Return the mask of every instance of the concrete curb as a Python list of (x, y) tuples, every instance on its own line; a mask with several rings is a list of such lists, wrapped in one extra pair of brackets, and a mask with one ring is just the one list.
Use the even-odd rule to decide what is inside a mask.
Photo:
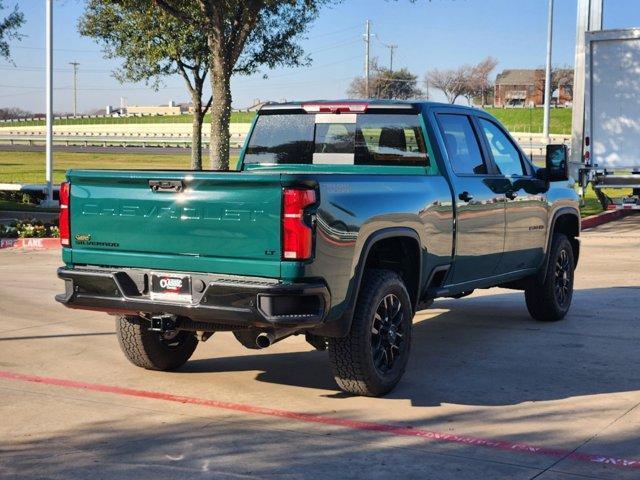
[(590, 229), (608, 222), (620, 219), (628, 215), (633, 212), (630, 210), (626, 210), (622, 209), (618, 210), (605, 211), (599, 214), (598, 214), (583, 218), (581, 224), (583, 229)]
[(28, 251), (47, 250), (60, 248), (60, 238), (0, 238), (0, 249), (12, 248), (25, 250)]

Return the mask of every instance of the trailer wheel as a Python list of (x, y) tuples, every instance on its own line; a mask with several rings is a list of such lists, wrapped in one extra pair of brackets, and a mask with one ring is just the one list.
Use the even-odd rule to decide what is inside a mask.
[(572, 246), (565, 234), (557, 233), (553, 238), (546, 275), (541, 284), (535, 277), (525, 291), (525, 298), (528, 311), (534, 319), (541, 321), (557, 321), (564, 318), (570, 307), (572, 301), (575, 265)]
[(161, 333), (149, 329), (150, 323), (141, 317), (124, 315), (116, 317), (116, 329), (118, 341), (123, 352), (128, 360), (135, 365), (146, 369), (168, 371), (178, 368), (187, 362), (194, 352), (198, 342), (197, 338), (192, 332), (182, 331), (176, 331)]
[(394, 388), (404, 373), (409, 355), (413, 312), (410, 299), (404, 283), (397, 273), (392, 271), (371, 269), (365, 272), (349, 334), (343, 338), (330, 338), (328, 344), (330, 360), (336, 382), (343, 391), (357, 395), (370, 396), (378, 396), (386, 394)]

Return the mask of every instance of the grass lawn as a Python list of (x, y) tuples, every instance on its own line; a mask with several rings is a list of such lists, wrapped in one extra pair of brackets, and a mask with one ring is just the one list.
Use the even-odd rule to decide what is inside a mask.
[[(585, 193), (584, 205), (581, 209), (581, 213), (582, 217), (593, 215), (602, 212), (603, 210), (590, 184)], [(632, 189), (603, 189), (603, 192), (611, 198), (619, 198), (631, 195), (632, 193)]]
[[(155, 155), (139, 154), (95, 153), (79, 153), (58, 152), (54, 153), (54, 182), (59, 183), (64, 180), (66, 170), (73, 168), (106, 169), (189, 169), (190, 157), (188, 153), (172, 155), (168, 154)], [(44, 152), (0, 152), (0, 183), (45, 183), (45, 178), (44, 168), (45, 156)], [(231, 163), (234, 168), (237, 161), (237, 157), (231, 157)]]
[[(541, 133), (543, 122), (543, 108), (486, 108), (485, 110), (496, 117), (509, 130), (513, 132), (524, 132)], [(571, 134), (572, 109), (559, 108), (550, 110), (550, 133), (557, 134)]]
[[(79, 118), (60, 118), (54, 120), (54, 125), (69, 125), (92, 124), (132, 124), (155, 123), (190, 123), (194, 120), (191, 114), (184, 114), (182, 115), (134, 116), (128, 117)], [(255, 116), (255, 112), (231, 112), (231, 123), (250, 123)], [(0, 122), (0, 127), (7, 126), (41, 126), (45, 124), (44, 120), (33, 120), (35, 121), (12, 122)], [(210, 114), (205, 115), (205, 123), (210, 123)]]
[[(543, 121), (543, 108), (486, 108), (487, 111), (495, 116), (511, 131), (541, 133)], [(101, 124), (131, 124), (154, 123), (192, 123), (192, 115), (168, 115), (166, 116), (121, 117), (56, 119), (53, 124), (58, 125)], [(572, 109), (551, 109), (551, 120), (550, 127), (551, 133), (564, 134), (571, 134), (571, 121)], [(231, 123), (250, 123), (255, 116), (255, 112), (232, 112)], [(25, 122), (7, 123), (0, 122), (0, 126), (26, 126), (45, 125), (43, 120)], [(210, 123), (210, 115), (205, 115), (205, 123)]]
[[(589, 216), (597, 214), (603, 211), (602, 207), (595, 194), (590, 184), (585, 193), (584, 204), (581, 208), (581, 215), (583, 218)], [(616, 195), (620, 195), (619, 193)]]

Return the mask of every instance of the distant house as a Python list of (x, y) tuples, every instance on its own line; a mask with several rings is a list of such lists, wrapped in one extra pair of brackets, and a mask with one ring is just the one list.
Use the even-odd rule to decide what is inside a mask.
[(494, 94), (494, 106), (499, 107), (531, 107), (543, 104), (544, 78), (544, 70), (538, 69), (509, 69), (499, 73), (495, 81)]
[[(543, 69), (509, 69), (499, 73), (495, 81), (494, 94), (494, 107), (532, 107), (544, 105), (544, 95), (545, 73)], [(552, 95), (551, 103), (557, 106), (570, 106), (572, 101), (573, 85), (573, 71), (569, 69), (554, 69), (552, 85), (558, 85)]]

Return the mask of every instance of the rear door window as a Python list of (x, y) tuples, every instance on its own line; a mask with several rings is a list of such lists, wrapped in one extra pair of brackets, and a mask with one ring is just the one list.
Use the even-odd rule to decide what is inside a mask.
[(438, 119), (445, 143), (446, 150), (453, 169), (456, 174), (472, 174), (483, 175), (487, 174), (487, 168), (482, 156), (478, 140), (472, 125), (471, 120), (467, 115), (455, 114), (438, 114)]
[(245, 153), (244, 162), (248, 164), (285, 164), (289, 163), (306, 164), (334, 164), (428, 166), (429, 162), (426, 145), (418, 115), (394, 114), (276, 114), (259, 116)]
[(424, 139), (418, 116), (414, 115), (366, 114), (358, 116), (356, 135), (356, 164), (379, 165), (429, 165), (428, 157)]

